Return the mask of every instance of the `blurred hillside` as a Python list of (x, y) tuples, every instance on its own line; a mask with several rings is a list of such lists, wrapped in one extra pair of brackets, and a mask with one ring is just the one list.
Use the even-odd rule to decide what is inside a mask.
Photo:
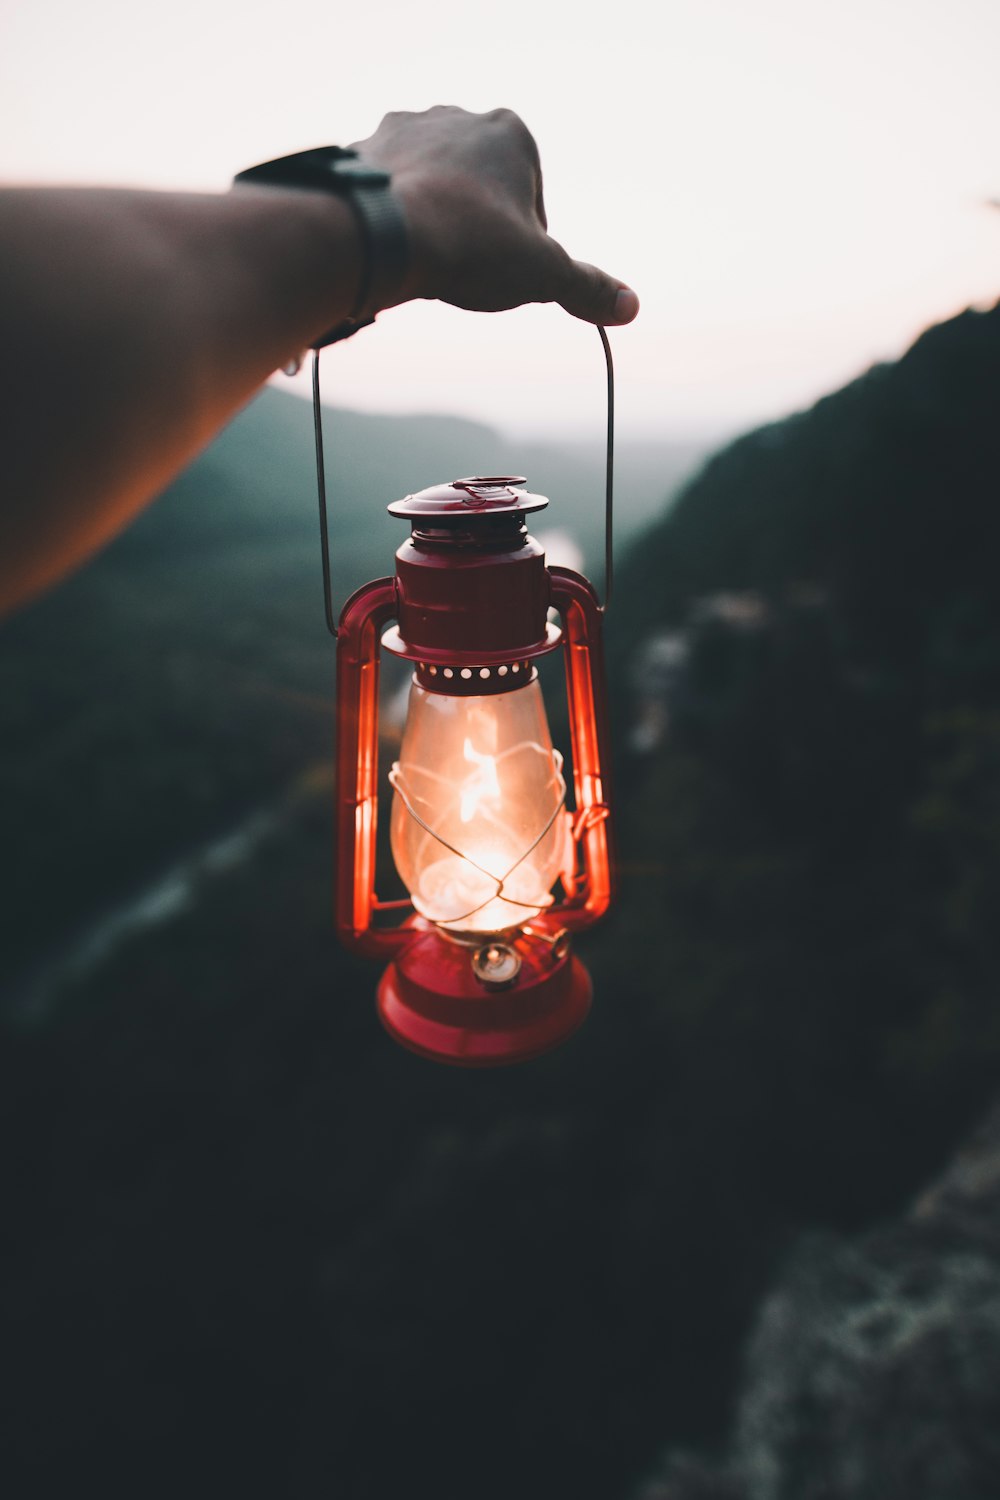
[[(624, 842), (637, 873), (618, 931), (632, 957), (626, 997), (691, 1069), (688, 1085), (736, 1156), (747, 1131), (755, 1146), (745, 1168), (755, 1182), (740, 1231), (751, 1241), (763, 1218), (809, 1229), (764, 1306), (748, 1349), (738, 1419), (714, 1464), (677, 1454), (643, 1500), (796, 1500), (805, 1495), (976, 1500), (1000, 1487), (994, 1394), (1000, 1262), (991, 1225), (1000, 1211), (1000, 1179), (993, 1170), (975, 1180), (985, 1231), (959, 1203), (926, 1224), (922, 1207), (897, 1219), (996, 1090), (1000, 1072), (1000, 925), (1000, 597), (995, 578), (1000, 526), (1000, 307), (930, 329), (896, 365), (877, 368), (799, 416), (748, 435), (715, 457), (631, 556), (615, 625), (614, 676), (638, 711), (622, 757), (630, 793)], [(730, 1157), (723, 1191), (731, 1202), (741, 1189)], [(843, 1250), (835, 1233), (878, 1226)]]
[(716, 1463), (677, 1451), (667, 1456), (660, 1480), (643, 1489), (642, 1500), (876, 1500), (886, 1494), (929, 1500), (944, 1496), (970, 1500), (995, 1494), (1000, 1466), (1000, 1281), (996, 1253), (1000, 1226), (1000, 1108), (995, 1106), (938, 1179), (926, 1188), (904, 1214), (852, 1239), (818, 1232), (805, 1235), (780, 1267), (777, 1283), (764, 1301), (746, 1350), (744, 1378), (730, 1439)]
[[(629, 628), (679, 620), (694, 598), (709, 590), (756, 590), (777, 601), (797, 584), (819, 583), (833, 591), (839, 615), (865, 653), (903, 667), (926, 656), (929, 637), (959, 634), (956, 648), (988, 629), (993, 610), (992, 567), (1000, 525), (996, 501), (1000, 472), (1000, 426), (997, 415), (998, 309), (965, 313), (926, 331), (897, 363), (879, 366), (793, 418), (758, 429), (723, 449), (687, 488), (682, 503), (645, 536), (632, 561)], [(960, 600), (965, 611), (986, 610), (983, 620), (951, 618)]]
[[(149, 510), (83, 571), (1, 627), (0, 700), (3, 705), (0, 777), (8, 802), (6, 834), (17, 872), (6, 895), (8, 928), (0, 960), (0, 985), (51, 957), (100, 914), (161, 872), (177, 857), (276, 795), (312, 761), (328, 761), (332, 741), (333, 649), (323, 618), (311, 407), (297, 397), (267, 388)], [(490, 428), (461, 419), (381, 417), (327, 410), (324, 423), (335, 608), (362, 582), (389, 572), (406, 528), (386, 514), (387, 503), (426, 485), (473, 472), (527, 472), (533, 487), (551, 496), (550, 524), (603, 559), (603, 456), (589, 451), (527, 444), (514, 451)], [(622, 537), (653, 515), (703, 454), (697, 446), (646, 445), (620, 464), (618, 523)]]
[[(307, 408), (267, 393), (155, 509), (83, 575), (5, 627), (4, 776), (13, 815), (5, 900), (18, 983), (0, 1062), (7, 1274), (0, 1295), (9, 1373), (7, 1467), (31, 1496), (65, 1495), (83, 1473), (107, 1495), (263, 1495), (631, 1500), (667, 1445), (710, 1451), (725, 1440), (745, 1340), (783, 1253), (804, 1231), (861, 1235), (907, 1206), (996, 1090), (1000, 1059), (996, 990), (1000, 869), (1000, 603), (989, 573), (996, 552), (1000, 309), (933, 328), (902, 360), (716, 455), (629, 551), (609, 618), (623, 888), (615, 912), (580, 944), (595, 981), (595, 1012), (571, 1044), (527, 1067), (476, 1076), (433, 1067), (388, 1044), (372, 1016), (376, 970), (339, 950), (329, 929), (329, 764), (332, 649), (322, 625)], [(423, 423), (400, 459), (389, 428), (330, 414), (336, 595), (385, 568), (400, 533), (379, 511), (391, 496), (476, 467), (513, 467), (553, 497), (552, 524), (565, 527), (563, 493), (600, 521), (600, 476), (581, 455), (509, 454), (468, 423), (445, 424), (422, 472)], [(130, 913), (74, 966), (42, 958), (110, 907)], [(914, 1500), (889, 1474), (856, 1496)], [(294, 428), (299, 459), (273, 464), (279, 432)], [(988, 1246), (981, 1275), (1000, 1284), (1000, 1257)], [(803, 1441), (797, 1476), (822, 1450)]]

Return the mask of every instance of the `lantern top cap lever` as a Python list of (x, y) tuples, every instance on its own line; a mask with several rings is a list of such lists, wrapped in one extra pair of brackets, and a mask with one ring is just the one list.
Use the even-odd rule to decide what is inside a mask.
[(523, 513), (541, 510), (549, 504), (547, 497), (532, 493), (523, 488), (527, 481), (523, 476), (473, 476), (432, 486), (388, 505), (388, 512), (395, 516), (414, 520), (467, 518), (470, 514)]
[(452, 481), (452, 488), (464, 492), (464, 504), (475, 508), (498, 505), (508, 506), (516, 503), (519, 497), (518, 492), (513, 486), (526, 484), (526, 476), (472, 476), (466, 479)]

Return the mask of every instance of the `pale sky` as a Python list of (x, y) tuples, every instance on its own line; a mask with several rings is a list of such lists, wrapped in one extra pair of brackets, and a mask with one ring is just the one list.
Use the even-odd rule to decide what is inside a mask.
[[(1000, 296), (1000, 212), (985, 205), (1000, 194), (1000, 4), (993, 0), (636, 0), (475, 4), (468, 0), (369, 0), (355, 8), (300, 0), (0, 0), (0, 174), (8, 181), (68, 181), (223, 190), (240, 167), (291, 150), (368, 135), (386, 110), (448, 102), (479, 110), (507, 104), (522, 114), (541, 146), (551, 230), (571, 252), (632, 283), (644, 303), (637, 323), (615, 334), (620, 432), (679, 438), (735, 428), (798, 408), (882, 358), (894, 357), (929, 323)], [(324, 356), (324, 391), (329, 401), (368, 410), (458, 412), (516, 433), (599, 436), (603, 417), (602, 357), (595, 333), (551, 307), (487, 317), (423, 303), (383, 315), (377, 326)]]

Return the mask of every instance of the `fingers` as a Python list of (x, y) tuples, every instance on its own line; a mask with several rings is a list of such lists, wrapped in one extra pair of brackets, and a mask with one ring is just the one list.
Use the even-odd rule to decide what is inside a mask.
[(584, 262), (574, 261), (548, 233), (538, 146), (523, 120), (505, 108), (477, 116), (451, 106), (437, 106), (419, 115), (400, 113), (385, 116), (374, 136), (360, 144), (361, 155), (389, 170), (408, 225), (411, 251), (411, 273), (400, 298), (431, 297), (471, 309), (492, 311), (536, 301), (555, 301), (575, 317), (594, 323), (619, 325), (631, 322), (638, 313), (638, 298), (619, 280)]
[(567, 312), (585, 321), (612, 326), (629, 324), (639, 312), (639, 298), (633, 290), (590, 264), (566, 258), (561, 286), (556, 292), (554, 298)]

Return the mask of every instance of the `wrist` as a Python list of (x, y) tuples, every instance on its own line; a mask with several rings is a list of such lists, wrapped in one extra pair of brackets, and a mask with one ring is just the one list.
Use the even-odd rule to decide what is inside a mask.
[(355, 218), (361, 250), (361, 267), (355, 297), (347, 317), (315, 342), (316, 347), (347, 337), (372, 321), (380, 310), (405, 299), (404, 288), (408, 281), (410, 250), (406, 219), (398, 196), (391, 191), (391, 178), (387, 171), (361, 159), (356, 151), (328, 145), (283, 157), (248, 168), (237, 175), (236, 183), (272, 186), (331, 195), (348, 205)]
[(256, 326), (281, 328), (300, 351), (325, 331), (348, 316), (355, 303), (362, 281), (364, 251), (356, 218), (348, 204), (322, 192), (238, 184), (228, 195), (240, 270), (256, 288)]
[(424, 173), (403, 171), (393, 174), (392, 188), (407, 226), (408, 253), (406, 266), (389, 306), (395, 306), (413, 300), (439, 297), (441, 284), (446, 278), (442, 268), (446, 258), (442, 245), (446, 248), (449, 235), (455, 237), (455, 218), (449, 223), (439, 210), (432, 184), (428, 184)]

